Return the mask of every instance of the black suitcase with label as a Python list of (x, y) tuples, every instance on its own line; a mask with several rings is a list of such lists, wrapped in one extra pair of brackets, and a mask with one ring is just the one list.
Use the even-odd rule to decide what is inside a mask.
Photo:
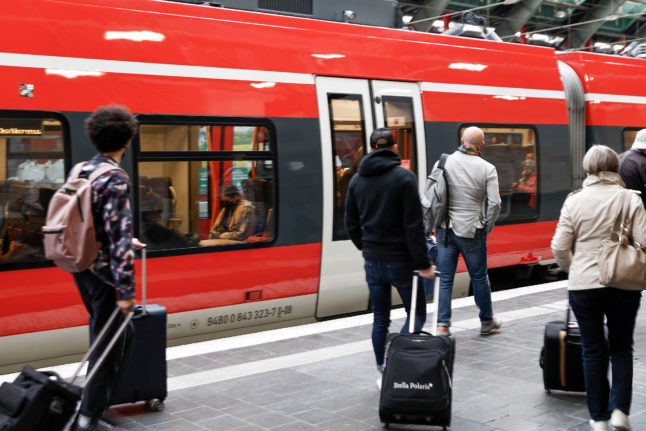
[[(380, 419), (388, 428), (390, 423), (422, 424), (443, 426), (444, 431), (450, 425), (451, 419), (453, 365), (455, 353), (455, 341), (452, 337), (434, 335), (422, 331), (414, 333), (415, 300), (417, 291), (418, 277), (416, 272), (413, 281), (412, 302), (410, 316), (409, 334), (390, 334), (387, 345), (379, 408)], [(437, 299), (439, 295), (439, 271), (435, 278), (433, 334), (436, 334), (437, 324)]]
[(167, 396), (167, 385), (166, 340), (167, 317), (166, 308), (157, 304), (146, 305), (146, 248), (142, 250), (142, 305), (135, 306), (136, 313), (132, 320), (134, 327), (134, 338), (131, 345), (123, 359), (110, 396), (110, 405), (116, 405), (144, 401), (146, 410), (159, 411), (164, 410), (164, 401)]
[(585, 385), (580, 332), (577, 323), (570, 320), (570, 310), (568, 306), (566, 321), (554, 321), (547, 324), (545, 329), (544, 342), (540, 358), (540, 365), (543, 370), (543, 378), (545, 390), (549, 392), (554, 389), (567, 391), (582, 392), (586, 390)]
[[(82, 360), (71, 380), (67, 382), (56, 373), (52, 371), (38, 371), (26, 364), (14, 382), (4, 382), (0, 387), (0, 431), (62, 431), (68, 426), (77, 410), (84, 386), (90, 382), (119, 337), (123, 334), (133, 315), (132, 311), (124, 320), (103, 353), (97, 361), (93, 369), (85, 379), (84, 385), (74, 385), (75, 381), (90, 355), (101, 343), (94, 343)], [(106, 324), (106, 329), (111, 326), (121, 311), (117, 307)], [(99, 340), (103, 338), (107, 332), (104, 328), (99, 335)]]

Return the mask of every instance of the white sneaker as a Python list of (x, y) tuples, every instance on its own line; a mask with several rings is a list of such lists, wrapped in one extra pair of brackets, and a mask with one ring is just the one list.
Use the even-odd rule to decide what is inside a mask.
[(618, 431), (631, 431), (631, 427), (628, 416), (625, 413), (618, 409), (614, 409), (611, 415), (611, 419), (610, 421), (614, 429)]
[(608, 421), (595, 421), (591, 419), (589, 422), (591, 431), (608, 431), (609, 429), (608, 425)]
[(377, 386), (380, 391), (381, 391), (382, 385), (382, 378), (381, 376), (377, 379), (376, 384)]

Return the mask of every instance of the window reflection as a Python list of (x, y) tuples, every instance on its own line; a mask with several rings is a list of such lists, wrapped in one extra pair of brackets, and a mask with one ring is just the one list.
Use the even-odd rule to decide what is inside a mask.
[[(141, 147), (153, 151), (172, 151), (170, 158), (182, 159), (191, 153), (191, 160), (140, 161), (138, 165), (139, 173), (139, 206), (142, 234), (152, 249), (168, 249), (268, 241), (273, 239), (275, 228), (274, 173), (272, 160), (253, 154), (261, 151), (266, 152), (271, 150), (270, 135), (267, 127), (247, 126), (212, 125), (199, 126), (190, 125), (143, 125), (140, 134)], [(176, 150), (188, 148), (196, 152), (188, 153)], [(142, 152), (140, 158), (145, 159), (146, 153)]]
[(635, 129), (627, 129), (623, 131), (623, 150), (625, 151), (629, 150), (632, 146), (634, 141), (637, 134), (642, 128), (639, 128)]
[(332, 136), (335, 177), (335, 204), (333, 220), (333, 240), (344, 240), (349, 238), (344, 228), (344, 217), (346, 194), (350, 181), (357, 171), (360, 161), (364, 154), (365, 130), (361, 95), (330, 94), (328, 98), (332, 128)]
[(50, 199), (64, 181), (64, 140), (62, 123), (57, 120), (44, 118), (0, 118), (0, 263), (44, 260), (43, 237), (42, 231)]
[[(537, 181), (537, 158), (535, 133), (533, 129), (527, 128), (481, 127), (485, 135), (485, 144), (481, 150), (482, 157), (494, 165), (497, 169), (501, 202), (501, 211), (498, 221), (506, 221), (536, 218), (538, 214)], [(460, 132), (465, 131), (463, 127)]]
[(406, 97), (384, 96), (382, 99), (386, 126), (392, 130), (399, 155), (401, 156), (402, 162), (402, 166), (417, 173), (416, 150), (416, 140), (412, 98)]

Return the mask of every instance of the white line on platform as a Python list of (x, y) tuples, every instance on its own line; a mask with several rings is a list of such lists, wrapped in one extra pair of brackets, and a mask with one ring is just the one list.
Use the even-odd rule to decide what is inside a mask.
[[(167, 360), (171, 360), (263, 344), (371, 324), (373, 318), (371, 312), (355, 316), (260, 332), (167, 348)], [(193, 386), (230, 379), (225, 377), (235, 378), (318, 361), (357, 353), (372, 349), (370, 342), (367, 340), (318, 350), (275, 358), (169, 378), (169, 390), (181, 389), (191, 382)], [(507, 290), (492, 293), (492, 301), (496, 302), (537, 293), (567, 288), (567, 280)], [(549, 304), (496, 314), (505, 322), (549, 313), (557, 309), (565, 309), (565, 299)], [(78, 362), (45, 368), (55, 371), (65, 378), (70, 378), (78, 366)], [(475, 318), (453, 323), (452, 332), (479, 327), (479, 320)], [(452, 305), (453, 309), (474, 305), (473, 296), (453, 300)], [(405, 309), (397, 308), (391, 312), (391, 320), (405, 318)], [(18, 373), (0, 375), (0, 382), (13, 381)], [(213, 374), (207, 378), (208, 373)]]

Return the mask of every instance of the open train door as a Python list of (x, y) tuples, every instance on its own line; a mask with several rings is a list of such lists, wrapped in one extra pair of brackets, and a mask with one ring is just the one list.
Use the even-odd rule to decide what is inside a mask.
[[(361, 254), (350, 241), (344, 227), (345, 198), (350, 179), (355, 175), (360, 161), (369, 148), (368, 140), (376, 121), (377, 127), (388, 127), (393, 130), (402, 160), (402, 166), (412, 170), (421, 178), (425, 178), (426, 166), (421, 98), (418, 84), (383, 81), (372, 81), (355, 79), (316, 77), (322, 147), (323, 189), (323, 222), (321, 267), (318, 300), (316, 316), (320, 318), (335, 315), (350, 313), (367, 309), (369, 300)], [(393, 303), (401, 302), (395, 293)], [(420, 192), (423, 184), (421, 180)]]

